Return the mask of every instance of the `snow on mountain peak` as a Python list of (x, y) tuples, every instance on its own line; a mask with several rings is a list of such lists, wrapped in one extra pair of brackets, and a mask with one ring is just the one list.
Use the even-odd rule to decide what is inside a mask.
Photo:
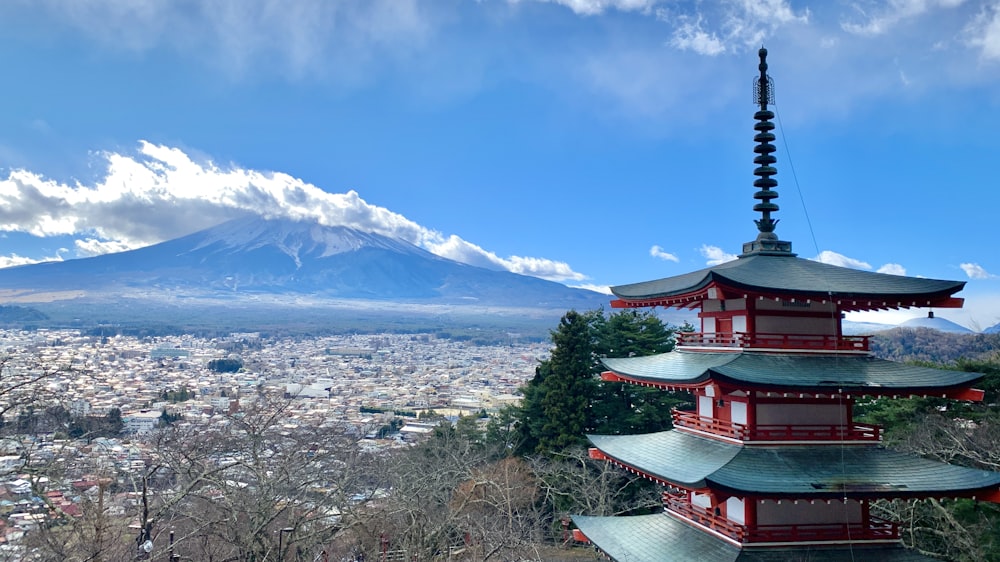
[(424, 251), (407, 242), (342, 226), (324, 226), (315, 222), (286, 219), (266, 219), (256, 216), (233, 220), (202, 232), (201, 239), (192, 251), (218, 245), (230, 252), (244, 252), (267, 247), (274, 247), (294, 260), (297, 267), (301, 267), (303, 255), (308, 255), (314, 258), (322, 258), (370, 247), (385, 249), (408, 254), (424, 254)]

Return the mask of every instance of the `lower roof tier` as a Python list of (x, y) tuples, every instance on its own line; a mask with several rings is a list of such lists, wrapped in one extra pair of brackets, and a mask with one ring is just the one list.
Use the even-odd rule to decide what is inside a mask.
[(926, 562), (933, 559), (903, 548), (897, 544), (872, 546), (807, 546), (758, 549), (744, 549), (665, 514), (660, 513), (651, 515), (616, 517), (573, 516), (573, 521), (582, 534), (606, 555), (619, 562), (672, 562), (682, 560), (686, 562), (781, 562), (791, 560), (821, 560), (829, 562), (853, 562), (859, 560), (878, 560), (882, 562)]
[(629, 381), (670, 387), (695, 386), (713, 381), (741, 388), (749, 388), (874, 395), (928, 394), (939, 395), (969, 388), (983, 378), (982, 374), (931, 368), (894, 362), (863, 355), (815, 355), (742, 352), (710, 352), (677, 350), (656, 355), (624, 358), (602, 358), (603, 364), (614, 373)]
[(707, 438), (677, 430), (649, 434), (608, 436), (592, 435), (587, 437), (604, 457), (671, 485), (691, 490), (707, 489), (743, 497), (790, 498), (844, 498), (976, 497), (989, 501), (1000, 501), (1000, 473), (952, 465), (872, 445), (816, 446), (744, 446)]

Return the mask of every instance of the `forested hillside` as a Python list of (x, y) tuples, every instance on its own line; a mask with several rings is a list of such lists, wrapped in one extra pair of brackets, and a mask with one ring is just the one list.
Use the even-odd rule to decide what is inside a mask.
[(979, 333), (971, 334), (948, 333), (928, 328), (897, 328), (872, 335), (870, 342), (872, 352), (877, 357), (895, 361), (918, 361), (945, 364), (952, 364), (959, 360), (986, 360), (995, 359), (1000, 348), (1000, 333), (990, 334)]

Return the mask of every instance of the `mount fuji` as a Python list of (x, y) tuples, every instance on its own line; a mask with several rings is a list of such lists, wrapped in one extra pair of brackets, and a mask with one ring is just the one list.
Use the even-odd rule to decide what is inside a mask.
[(434, 304), (588, 309), (608, 303), (608, 296), (532, 277), (463, 264), (433, 254), (403, 240), (340, 226), (323, 226), (318, 223), (268, 219), (254, 216), (238, 219), (190, 235), (135, 250), (101, 256), (0, 269), (0, 301), (47, 302), (54, 300), (123, 297), (157, 299), (163, 295), (237, 300), (279, 295), (306, 297), (313, 299), (359, 299)]

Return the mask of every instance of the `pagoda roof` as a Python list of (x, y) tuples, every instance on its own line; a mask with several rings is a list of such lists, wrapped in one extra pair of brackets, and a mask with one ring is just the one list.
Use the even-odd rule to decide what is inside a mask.
[[(674, 298), (699, 294), (714, 285), (741, 291), (747, 294), (853, 301), (847, 308), (861, 310), (874, 308), (922, 306), (959, 306), (958, 302), (949, 302), (951, 295), (961, 290), (966, 282), (911, 277), (871, 272), (836, 266), (797, 257), (793, 254), (764, 254), (744, 255), (735, 260), (681, 275), (655, 280), (611, 287), (612, 293), (627, 303), (634, 302), (641, 305), (687, 306), (687, 302)], [(871, 305), (860, 302), (874, 301)]]
[(925, 562), (933, 559), (904, 548), (898, 544), (882, 545), (810, 546), (756, 549), (742, 549), (722, 539), (662, 513), (648, 515), (611, 517), (574, 516), (573, 521), (581, 532), (604, 553), (615, 561), (642, 562), (672, 562), (678, 560), (698, 562), (780, 562), (791, 560), (820, 560), (832, 562), (852, 562), (856, 560), (879, 560), (883, 562)]
[(602, 358), (603, 364), (616, 374), (636, 382), (672, 386), (695, 386), (712, 381), (745, 387), (800, 390), (877, 395), (922, 394), (943, 394), (947, 391), (968, 388), (983, 378), (983, 374), (939, 369), (893, 362), (864, 355), (843, 355), (781, 354), (746, 352), (712, 352), (675, 350), (657, 355), (622, 358)]
[(1000, 473), (957, 466), (875, 446), (761, 446), (745, 447), (674, 430), (648, 434), (612, 436), (588, 436), (592, 444), (608, 457), (622, 464), (666, 482), (689, 489), (709, 488), (749, 496), (809, 498), (838, 497), (917, 497), (934, 496), (953, 497), (992, 494), (1000, 485)]

